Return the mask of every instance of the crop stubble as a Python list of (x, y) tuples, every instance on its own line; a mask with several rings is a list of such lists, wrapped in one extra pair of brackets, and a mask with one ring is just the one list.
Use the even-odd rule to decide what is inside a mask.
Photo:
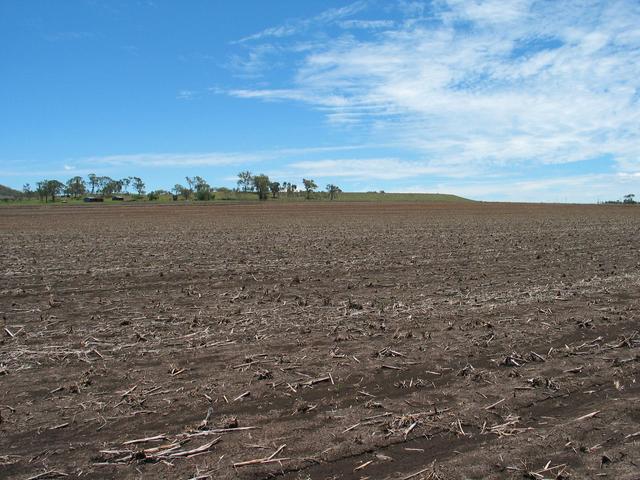
[(248, 205), (27, 207), (0, 209), (1, 259), (0, 296), (0, 478), (272, 478), (303, 479), (416, 478), (636, 478), (640, 477), (639, 314), (640, 283), (638, 245), (640, 209), (633, 207), (483, 204), (335, 204)]

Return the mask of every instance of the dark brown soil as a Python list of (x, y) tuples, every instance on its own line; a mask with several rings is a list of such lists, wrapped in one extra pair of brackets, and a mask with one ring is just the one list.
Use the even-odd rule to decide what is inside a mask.
[[(0, 209), (0, 478), (107, 478), (370, 479), (640, 478), (640, 256), (638, 250), (640, 207), (477, 204), (371, 204), (311, 203), (254, 205), (25, 207)], [(159, 439), (130, 444), (124, 442), (162, 435)]]

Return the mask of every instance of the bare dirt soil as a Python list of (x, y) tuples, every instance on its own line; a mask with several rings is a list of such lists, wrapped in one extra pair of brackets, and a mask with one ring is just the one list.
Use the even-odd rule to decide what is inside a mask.
[(640, 256), (638, 251), (639, 207), (477, 204), (369, 204), (311, 203), (254, 205), (25, 207), (0, 209), (0, 478), (56, 478), (370, 479), (640, 478)]

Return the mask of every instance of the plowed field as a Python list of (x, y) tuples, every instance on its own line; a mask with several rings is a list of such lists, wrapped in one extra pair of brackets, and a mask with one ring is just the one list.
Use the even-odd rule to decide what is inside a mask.
[(1, 208), (0, 222), (0, 478), (55, 478), (370, 479), (640, 478), (640, 211), (639, 207), (481, 204), (348, 204), (329, 203), (221, 205), (110, 205)]

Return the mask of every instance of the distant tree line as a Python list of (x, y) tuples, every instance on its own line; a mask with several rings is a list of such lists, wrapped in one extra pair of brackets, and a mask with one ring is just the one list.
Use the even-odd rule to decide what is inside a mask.
[(185, 200), (189, 200), (192, 198), (203, 201), (211, 200), (215, 197), (213, 188), (207, 183), (205, 179), (199, 176), (191, 177), (185, 177), (187, 185), (186, 187), (180, 184), (176, 184), (172, 189), (175, 198), (182, 196)]
[(80, 176), (75, 176), (71, 178), (64, 184), (58, 180), (51, 180), (47, 179), (37, 182), (34, 188), (28, 183), (23, 186), (23, 194), (29, 198), (37, 197), (42, 201), (50, 201), (55, 202), (56, 198), (63, 196), (71, 198), (79, 198), (89, 194), (107, 196), (123, 194), (129, 194), (131, 186), (136, 194), (141, 197), (145, 194), (145, 184), (139, 176), (127, 177), (120, 179), (113, 179), (107, 176), (98, 176), (92, 173), (88, 175), (86, 180)]
[[(23, 186), (23, 194), (28, 198), (36, 198), (45, 202), (55, 202), (57, 198), (63, 197), (76, 199), (94, 195), (103, 197), (107, 196), (133, 195), (138, 198), (142, 198), (146, 195), (149, 200), (157, 200), (161, 195), (170, 193), (162, 190), (158, 190), (146, 193), (146, 186), (141, 177), (131, 176), (120, 179), (114, 179), (108, 176), (101, 176), (91, 173), (85, 178), (78, 176), (71, 177), (66, 183), (55, 180), (45, 179), (36, 183), (35, 188), (28, 183)], [(267, 200), (270, 196), (275, 199), (283, 194), (289, 197), (297, 197), (303, 194), (306, 199), (311, 199), (319, 187), (314, 180), (302, 178), (303, 189), (299, 190), (296, 184), (289, 182), (281, 182), (273, 181), (265, 174), (253, 175), (249, 170), (238, 173), (237, 188), (232, 191), (244, 193), (255, 193), (260, 200)], [(187, 177), (185, 179), (186, 185), (176, 183), (171, 190), (174, 200), (180, 199), (205, 201), (215, 199), (215, 191), (228, 192), (232, 190), (223, 187), (215, 189), (201, 176)], [(328, 184), (326, 189), (329, 199), (334, 200), (342, 190), (334, 184)]]
[(624, 196), (622, 200), (610, 200), (602, 202), (605, 204), (619, 204), (634, 205), (639, 203), (635, 200), (635, 195), (633, 194), (628, 194)]
[[(237, 187), (237, 191), (245, 192), (254, 192), (258, 194), (259, 199), (264, 200), (268, 198), (270, 192), (273, 198), (277, 198), (282, 192), (288, 197), (294, 197), (303, 192), (298, 190), (298, 186), (290, 182), (283, 182), (271, 181), (268, 176), (264, 174), (254, 175), (249, 171), (242, 171), (238, 174)], [(302, 180), (305, 198), (310, 200), (318, 187), (314, 180), (303, 178)], [(330, 184), (325, 187), (331, 201), (334, 200), (342, 190), (336, 185)]]

